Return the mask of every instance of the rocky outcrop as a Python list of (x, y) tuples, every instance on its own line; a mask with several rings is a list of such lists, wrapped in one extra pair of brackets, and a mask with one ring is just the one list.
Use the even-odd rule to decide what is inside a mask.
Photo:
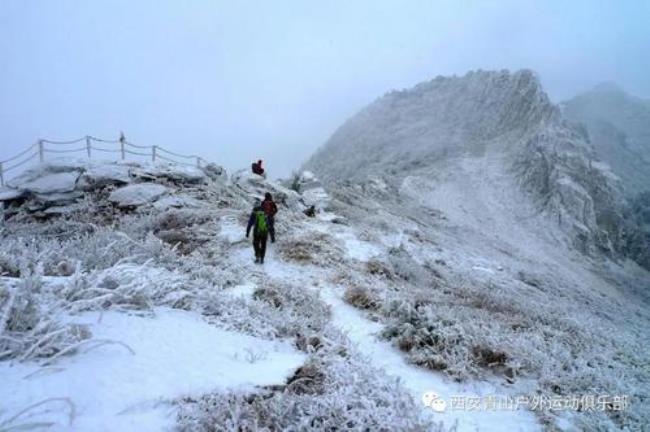
[[(327, 142), (305, 165), (331, 185), (345, 181), (365, 183), (372, 177), (383, 177), (390, 185), (399, 187), (405, 179), (415, 174), (433, 185), (436, 178), (464, 180), (456, 170), (462, 160), (482, 162), (468, 164), (484, 166), (467, 174), (491, 177), (471, 179), (476, 183), (492, 181), (499, 188), (511, 188), (525, 191), (528, 200), (546, 215), (550, 230), (558, 230), (569, 238), (570, 243), (579, 250), (588, 254), (604, 252), (614, 255), (628, 254), (630, 238), (638, 227), (625, 216), (628, 209), (619, 180), (606, 163), (600, 161), (584, 130), (565, 120), (559, 107), (551, 103), (534, 73), (525, 70), (514, 73), (477, 71), (461, 77), (440, 77), (407, 90), (390, 92), (371, 104), (340, 127)], [(477, 198), (473, 195), (452, 195), (463, 188), (450, 187), (453, 193), (444, 198), (460, 201)], [(514, 193), (495, 193), (495, 196), (514, 197)]]
[(225, 169), (213, 164), (209, 164), (202, 168), (164, 163), (148, 164), (87, 161), (55, 160), (29, 169), (10, 181), (6, 187), (0, 191), (0, 201), (3, 205), (5, 218), (20, 213), (33, 217), (44, 218), (69, 214), (84, 207), (82, 203), (88, 196), (93, 201), (98, 202), (97, 195), (101, 195), (108, 204), (120, 209), (131, 209), (155, 203), (158, 209), (197, 205), (189, 196), (169, 196), (175, 192), (174, 186), (183, 185), (193, 186), (210, 181), (227, 182)]
[(598, 157), (608, 163), (614, 172), (621, 180), (625, 193), (629, 197), (650, 189), (650, 104), (646, 101), (628, 94), (614, 84), (605, 83), (562, 104), (564, 115), (570, 120), (583, 125), (595, 150)]
[(168, 193), (169, 189), (162, 185), (150, 183), (143, 183), (139, 184), (134, 184), (125, 186), (113, 191), (109, 196), (109, 200), (120, 207), (137, 207), (155, 201), (162, 196)]

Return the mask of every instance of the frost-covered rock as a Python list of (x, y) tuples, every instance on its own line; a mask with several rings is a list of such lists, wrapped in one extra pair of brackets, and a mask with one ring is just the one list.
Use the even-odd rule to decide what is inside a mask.
[(221, 182), (227, 181), (228, 177), (227, 172), (223, 167), (214, 163), (209, 163), (201, 168), (208, 177), (214, 181), (223, 181)]
[(247, 193), (250, 201), (258, 200), (262, 200), (267, 192), (272, 194), (275, 202), (281, 205), (295, 210), (302, 211), (305, 207), (300, 195), (295, 191), (283, 186), (276, 182), (268, 181), (262, 176), (253, 173), (247, 170), (238, 170), (231, 177), (231, 181), (234, 185)]
[(9, 201), (21, 198), (25, 195), (25, 191), (9, 188), (3, 188), (1, 189), (0, 190), (0, 202), (5, 201)]
[(80, 171), (75, 171), (52, 173), (47, 174), (27, 182), (15, 184), (16, 188), (22, 191), (40, 194), (46, 194), (68, 192), (75, 190), (77, 181), (80, 175)]
[(135, 184), (122, 187), (112, 192), (109, 197), (110, 201), (115, 203), (120, 207), (138, 206), (152, 202), (169, 192), (168, 188), (159, 184), (145, 183)]
[(132, 174), (137, 177), (151, 179), (165, 178), (182, 183), (198, 183), (205, 179), (206, 175), (204, 171), (198, 167), (160, 162), (162, 163), (148, 164), (132, 169)]
[[(507, 219), (512, 215), (530, 213), (530, 205), (546, 214), (547, 233), (551, 238), (567, 238), (567, 243), (589, 253), (603, 251), (617, 256), (628, 255), (630, 237), (624, 234), (639, 229), (624, 218), (627, 207), (617, 178), (605, 164), (601, 162), (584, 134), (565, 120), (558, 106), (552, 104), (534, 73), (525, 71), (471, 72), (462, 77), (439, 77), (406, 90), (391, 92), (375, 101), (341, 126), (305, 166), (331, 185), (349, 182), (368, 186), (371, 178), (382, 178), (398, 189), (406, 177), (420, 178), (427, 187), (417, 191), (410, 197), (435, 209), (443, 209), (455, 220), (479, 229), (500, 232), (513, 223)], [(485, 226), (486, 208), (504, 208), (504, 215), (494, 214), (493, 225)], [(371, 186), (375, 193), (381, 191)]]
[(170, 196), (165, 196), (157, 200), (153, 205), (157, 210), (162, 211), (172, 208), (182, 208), (195, 209), (200, 208), (204, 205), (202, 202), (194, 198), (189, 196), (177, 195), (168, 195)]
[(597, 156), (609, 164), (616, 175), (620, 177), (628, 197), (650, 189), (650, 105), (646, 101), (628, 94), (613, 83), (604, 83), (563, 103), (563, 113), (569, 119), (582, 125), (595, 149)]
[(131, 167), (122, 164), (112, 163), (106, 163), (104, 164), (95, 164), (89, 167), (80, 177), (78, 187), (83, 190), (88, 190), (109, 185), (121, 185), (129, 183), (131, 180), (130, 171)]

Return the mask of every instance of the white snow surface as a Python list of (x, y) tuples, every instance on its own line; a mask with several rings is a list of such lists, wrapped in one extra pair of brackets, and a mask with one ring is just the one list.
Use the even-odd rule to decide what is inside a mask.
[(447, 426), (457, 425), (457, 432), (472, 432), (478, 430), (486, 432), (511, 431), (542, 431), (541, 427), (532, 413), (525, 410), (514, 411), (498, 410), (450, 410), (452, 397), (462, 397), (467, 398), (506, 394), (507, 390), (486, 382), (455, 383), (441, 374), (432, 372), (407, 363), (402, 355), (388, 343), (377, 339), (383, 325), (365, 319), (359, 311), (342, 301), (341, 294), (330, 288), (321, 291), (322, 297), (333, 309), (333, 322), (353, 341), (372, 364), (385, 370), (389, 375), (398, 377), (417, 402), (421, 402), (425, 393), (433, 391), (448, 404), (445, 412), (437, 412), (423, 406), (423, 415), (437, 422), (441, 421)]
[(154, 201), (169, 191), (166, 187), (158, 184), (148, 183), (139, 183), (125, 186), (114, 191), (110, 194), (109, 199), (110, 201), (115, 202), (121, 207), (136, 206), (142, 205)]
[[(384, 370), (388, 375), (399, 379), (413, 398), (422, 408), (421, 415), (437, 424), (441, 422), (448, 428), (456, 426), (458, 432), (491, 431), (542, 431), (541, 426), (532, 412), (525, 410), (512, 411), (504, 410), (448, 410), (442, 414), (422, 405), (423, 394), (434, 391), (450, 405), (451, 397), (482, 397), (492, 395), (502, 396), (512, 392), (508, 388), (485, 381), (471, 381), (463, 383), (457, 383), (440, 373), (409, 364), (399, 352), (387, 342), (378, 339), (383, 325), (365, 318), (362, 312), (347, 304), (342, 299), (343, 291), (321, 282), (322, 275), (315, 275), (311, 271), (281, 260), (272, 248), (266, 253), (268, 257), (263, 267), (250, 267), (270, 277), (298, 284), (306, 288), (318, 291), (323, 301), (331, 307), (333, 324), (347, 336), (367, 359), (369, 364)], [(334, 236), (344, 242), (346, 255), (353, 259), (365, 261), (383, 252), (379, 246), (358, 239), (355, 229), (347, 227), (338, 227)], [(250, 298), (256, 287), (254, 283), (248, 282), (231, 289), (231, 295), (240, 298)], [(250, 251), (242, 248), (237, 255), (237, 259), (244, 265), (251, 266)], [(328, 227), (324, 221), (315, 218), (312, 228), (318, 231), (332, 230), (331, 223)]]
[(60, 404), (52, 403), (53, 412), (25, 415), (24, 421), (57, 421), (56, 430), (95, 431), (157, 431), (173, 427), (175, 422), (174, 410), (170, 403), (173, 399), (184, 396), (198, 396), (213, 391), (283, 383), (288, 375), (303, 363), (305, 356), (285, 342), (269, 341), (220, 329), (207, 323), (195, 313), (157, 307), (153, 316), (141, 316), (112, 311), (102, 313), (92, 312), (69, 318), (70, 322), (87, 324), (96, 340), (109, 340), (126, 344), (133, 352), (121, 345), (105, 345), (84, 353), (61, 359), (50, 370), (28, 363), (0, 362), (0, 375), (2, 379), (0, 394), (4, 409), (13, 414), (30, 405), (49, 398), (68, 398), (75, 406), (75, 414), (71, 425)]
[(77, 171), (67, 171), (69, 172), (50, 173), (28, 182), (23, 183), (19, 183), (16, 185), (17, 189), (40, 194), (45, 194), (71, 192), (75, 189), (77, 181), (81, 173)]

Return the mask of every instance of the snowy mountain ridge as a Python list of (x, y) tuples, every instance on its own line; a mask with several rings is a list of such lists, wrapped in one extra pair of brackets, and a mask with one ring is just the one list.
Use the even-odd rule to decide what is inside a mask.
[[(430, 223), (410, 217), (409, 204), (395, 208), (389, 198), (394, 188), (379, 179), (357, 186), (345, 186), (330, 197), (312, 174), (300, 175), (295, 191), (243, 171), (229, 177), (217, 166), (188, 170), (166, 164), (149, 165), (68, 161), (41, 166), (27, 172), (0, 196), (6, 205), (0, 252), (0, 315), (3, 319), (0, 371), (3, 380), (0, 424), (8, 428), (39, 421), (62, 429), (93, 430), (106, 423), (127, 430), (225, 430), (350, 428), (424, 431), (461, 430), (539, 430), (546, 425), (589, 425), (642, 424), (646, 414), (636, 400), (644, 394), (633, 367), (646, 353), (640, 343), (648, 318), (644, 309), (621, 301), (613, 287), (587, 271), (547, 262), (532, 266), (530, 254), (509, 251), (507, 244), (496, 243), (489, 248), (468, 238), (432, 209)], [(585, 381), (611, 394), (626, 393), (635, 401), (623, 420), (598, 412), (577, 416), (547, 411), (451, 410), (453, 398), (513, 397), (538, 392), (550, 396), (554, 387), (570, 393), (586, 392)], [(253, 264), (251, 246), (244, 238), (244, 226), (252, 201), (271, 190), (281, 208), (277, 220), (277, 238), (263, 267)], [(424, 394), (437, 393), (449, 408), (440, 413), (421, 404)], [(566, 285), (579, 291), (562, 290), (566, 302), (549, 304), (547, 296)], [(315, 218), (306, 217), (302, 212), (315, 201), (326, 203)], [(565, 320), (566, 312), (581, 303), (580, 324)], [(594, 382), (577, 358), (596, 367), (601, 377)], [(627, 353), (612, 364), (600, 356), (618, 350)], [(638, 315), (638, 321), (621, 333), (619, 321)], [(580, 299), (583, 284), (603, 297)], [(604, 303), (617, 308), (605, 321), (600, 316)], [(89, 371), (103, 370), (107, 373), (88, 380)], [(616, 383), (611, 376), (629, 375), (628, 380)], [(596, 338), (595, 330), (618, 337)]]
[[(424, 86), (423, 94), (392, 95), (343, 128), (332, 148), (346, 148), (342, 161), (327, 146), (309, 163), (325, 180), (306, 171), (287, 182), (271, 181), (243, 170), (228, 176), (221, 167), (185, 168), (174, 165), (58, 160), (27, 171), (0, 192), (4, 210), (0, 239), (0, 401), (0, 430), (39, 423), (63, 430), (96, 430), (110, 424), (125, 430), (237, 431), (242, 430), (383, 430), (432, 431), (643, 430), (649, 423), (647, 374), (650, 277), (647, 271), (617, 253), (616, 176), (594, 158), (579, 131), (564, 124), (559, 110), (549, 102), (532, 73), (480, 72), (465, 78), (439, 78)], [(253, 202), (271, 191), (280, 209), (276, 220), (277, 242), (270, 245), (265, 265), (254, 265), (252, 248), (244, 233)], [(523, 401), (516, 411), (487, 404), (494, 399)], [(533, 401), (574, 400), (571, 406), (559, 411)], [(589, 399), (608, 394), (603, 410), (588, 409)], [(345, 147), (345, 136), (368, 151), (361, 154)], [(479, 409), (463, 409), (457, 401), (479, 401)], [(482, 108), (467, 120), (466, 107)], [(605, 253), (589, 250), (604, 245), (615, 251)], [(615, 214), (601, 214), (611, 204)]]
[[(306, 165), (326, 181), (360, 181), (376, 175), (397, 186), (407, 177), (416, 175), (423, 181), (430, 179), (434, 189), (440, 177), (486, 176), (494, 178), (501, 189), (513, 189), (505, 195), (505, 199), (532, 204), (536, 209), (526, 209), (525, 213), (542, 211), (550, 223), (545, 223), (551, 237), (564, 237), (568, 246), (592, 255), (603, 252), (615, 256), (628, 255), (644, 265), (649, 261), (645, 252), (639, 254), (637, 226), (625, 218), (628, 207), (622, 194), (619, 180), (607, 165), (598, 160), (595, 151), (583, 133), (565, 120), (559, 107), (551, 103), (533, 72), (525, 70), (516, 73), (476, 71), (461, 77), (439, 77), (408, 90), (391, 92), (376, 101), (342, 125)], [(462, 164), (467, 160), (482, 160), (486, 168), (479, 173), (463, 172)], [(491, 195), (476, 198), (471, 195), (466, 197), (458, 196), (458, 200), (480, 199), (492, 203), (500, 198)], [(521, 194), (515, 189), (521, 189), (527, 193)]]
[(650, 105), (647, 101), (628, 94), (615, 84), (606, 82), (563, 103), (563, 113), (570, 120), (583, 125), (586, 130), (598, 156), (609, 164), (613, 170), (622, 180), (626, 195), (632, 197), (650, 189)]

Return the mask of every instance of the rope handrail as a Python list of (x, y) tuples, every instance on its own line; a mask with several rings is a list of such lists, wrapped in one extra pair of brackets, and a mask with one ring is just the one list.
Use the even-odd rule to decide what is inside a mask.
[[(118, 140), (109, 140), (87, 135), (78, 139), (63, 141), (56, 140), (40, 139), (36, 142), (14, 156), (0, 162), (0, 186), (4, 185), (4, 174), (27, 163), (37, 157), (43, 163), (45, 153), (62, 154), (82, 152), (86, 152), (89, 159), (92, 155), (92, 151), (97, 151), (107, 153), (117, 153), (121, 154), (121, 159), (125, 160), (127, 154), (136, 156), (149, 157), (154, 162), (158, 159), (186, 166), (199, 166), (207, 161), (203, 158), (197, 155), (185, 155), (177, 153), (156, 145), (148, 146), (139, 145), (127, 141), (122, 133)], [(60, 145), (68, 145), (85, 142), (85, 147), (64, 149), (46, 148), (45, 144)], [(112, 144), (117, 144), (120, 146), (114, 149), (102, 147), (94, 146), (93, 142)], [(163, 153), (178, 158), (195, 160), (195, 164), (170, 158), (159, 153)], [(10, 166), (6, 166), (8, 162), (16, 161), (20, 161)], [(129, 148), (139, 149), (144, 150), (149, 152), (136, 151)], [(25, 159), (19, 160), (26, 155), (30, 155)]]
[(165, 153), (178, 157), (186, 158), (190, 159), (194, 159), (198, 157), (199, 156), (193, 155), (188, 155), (190, 156), (178, 154), (165, 149), (161, 147), (157, 147), (157, 149)]
[(122, 150), (116, 149), (109, 149), (98, 147), (94, 147), (94, 146), (90, 149), (102, 152), (111, 153), (120, 153), (121, 151)]
[(148, 153), (137, 152), (129, 150), (125, 150), (125, 154), (126, 153), (134, 155), (143, 156), (151, 157), (151, 155), (152, 154)]
[(88, 148), (85, 147), (81, 147), (83, 148), (68, 149), (64, 150), (48, 149), (44, 149), (43, 151), (47, 153), (71, 153), (75, 152), (84, 151)]
[(124, 144), (131, 146), (135, 148), (145, 149), (149, 149), (153, 147), (151, 146), (147, 146), (137, 145), (127, 141), (124, 141)]
[(39, 155), (37, 154), (39, 153), (34, 153), (26, 159), (22, 161), (3, 169), (3, 172), (7, 172), (19, 167), (30, 161)]
[(64, 145), (75, 144), (84, 141), (87, 137), (83, 137), (75, 140), (61, 141), (56, 141), (43, 139), (39, 140), (39, 142), (51, 144), (60, 145)]
[(4, 164), (20, 158), (21, 157), (26, 154), (35, 147), (38, 146), (36, 142), (18, 154), (8, 159), (1, 161), (0, 160), (0, 164)]
[[(120, 143), (120, 140), (108, 140), (99, 138), (92, 136), (88, 136), (89, 139), (100, 142), (107, 143), (117, 144)], [(82, 138), (85, 139), (85, 138), (86, 137)]]

